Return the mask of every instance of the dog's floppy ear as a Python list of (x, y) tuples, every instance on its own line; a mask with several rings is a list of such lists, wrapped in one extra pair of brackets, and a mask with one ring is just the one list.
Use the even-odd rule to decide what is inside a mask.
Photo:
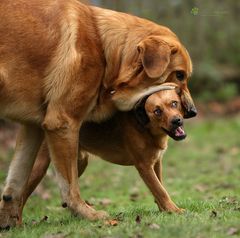
[(135, 116), (138, 122), (143, 126), (144, 126), (150, 122), (148, 121), (150, 121), (148, 116), (147, 115), (144, 107), (137, 107), (137, 109), (136, 107), (134, 111), (135, 115)]
[(170, 58), (172, 50), (168, 44), (164, 41), (156, 39), (152, 37), (149, 37), (139, 43), (137, 48), (139, 52), (143, 67), (144, 67), (145, 71), (150, 78), (157, 78), (161, 76), (163, 74), (167, 67), (170, 61)]

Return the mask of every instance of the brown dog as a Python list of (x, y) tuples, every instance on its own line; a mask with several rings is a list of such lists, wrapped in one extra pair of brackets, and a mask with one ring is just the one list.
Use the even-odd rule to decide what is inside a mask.
[[(180, 140), (185, 139), (186, 135), (183, 128), (183, 112), (178, 87), (174, 90), (165, 90), (155, 93), (139, 102), (134, 110), (130, 112), (119, 112), (111, 119), (100, 124), (87, 122), (81, 127), (80, 134), (80, 148), (112, 163), (123, 165), (134, 165), (142, 178), (154, 196), (157, 204), (161, 211), (176, 212), (182, 211), (172, 201), (163, 186), (162, 179), (162, 157), (167, 148), (169, 136), (175, 140)], [(83, 172), (84, 163), (78, 172)]]
[(169, 81), (178, 83), (183, 91), (182, 101), (185, 108), (185, 117), (191, 117), (196, 115), (196, 110), (188, 91), (187, 80), (191, 76), (192, 66), (189, 55), (176, 36), (169, 29), (146, 20), (125, 14), (95, 7), (86, 6), (75, 0), (0, 0), (0, 116), (21, 122), (22, 127), (19, 133), (15, 154), (10, 167), (0, 206), (0, 227), (12, 226), (16, 223), (18, 215), (18, 208), (21, 204), (21, 198), (41, 143), (45, 137), (50, 151), (51, 157), (57, 171), (59, 184), (63, 200), (67, 202), (69, 208), (76, 214), (91, 219), (104, 218), (106, 214), (92, 209), (81, 199), (79, 190), (77, 165), (79, 131), (84, 121), (99, 121), (107, 119), (118, 110), (126, 111), (132, 109), (136, 102), (141, 98), (160, 89), (162, 83)]
[[(177, 207), (173, 202), (163, 186), (162, 175), (162, 159), (168, 144), (168, 135), (175, 140), (180, 140), (185, 139), (186, 135), (183, 129), (183, 112), (181, 104), (179, 87), (173, 84), (165, 84), (163, 85), (173, 86), (173, 90), (165, 90), (157, 92), (142, 100), (138, 103), (133, 111), (129, 112), (118, 112), (113, 118), (101, 123), (85, 122), (81, 128), (79, 146), (84, 150), (112, 163), (123, 165), (134, 165), (142, 178), (154, 196), (160, 211), (177, 212), (183, 211)], [(45, 153), (38, 157), (36, 165), (25, 192), (24, 202), (44, 175), (50, 161), (50, 159)], [(87, 165), (88, 159), (87, 153), (79, 160), (78, 168), (79, 172), (79, 176), (83, 173)]]

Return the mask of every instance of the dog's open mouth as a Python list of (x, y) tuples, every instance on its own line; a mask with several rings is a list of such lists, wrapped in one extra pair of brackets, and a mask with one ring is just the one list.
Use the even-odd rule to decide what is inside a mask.
[(177, 141), (185, 139), (187, 135), (186, 134), (183, 127), (184, 126), (180, 126), (176, 128), (171, 130), (172, 131), (169, 131), (163, 128), (163, 129), (169, 136), (175, 140), (177, 140)]

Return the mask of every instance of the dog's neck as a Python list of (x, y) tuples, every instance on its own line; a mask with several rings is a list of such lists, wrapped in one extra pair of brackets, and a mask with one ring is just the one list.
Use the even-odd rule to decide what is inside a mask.
[(105, 72), (103, 77), (98, 99), (97, 104), (91, 115), (92, 120), (99, 121), (105, 120), (117, 111), (116, 107), (112, 100), (110, 100), (111, 94), (115, 89), (116, 85), (129, 81), (136, 73), (139, 67), (139, 53), (137, 49), (138, 44), (145, 38), (153, 34), (159, 34), (159, 32), (171, 32), (167, 28), (158, 25), (150, 21), (126, 14), (96, 7), (90, 6), (95, 20), (105, 59)]
[[(111, 87), (113, 82), (120, 81), (128, 80), (132, 77), (133, 69), (136, 68), (137, 64), (138, 55), (137, 46), (143, 39), (155, 32), (159, 32), (159, 28), (165, 28), (150, 21), (144, 20), (135, 16), (129, 15), (125, 13), (118, 12), (106, 9), (100, 9), (96, 7), (91, 7), (94, 12), (97, 27), (102, 44), (103, 50), (105, 56), (106, 64), (105, 74), (103, 82), (105, 88)], [(149, 26), (145, 24), (147, 22)]]
[[(106, 88), (118, 77), (121, 66), (123, 62), (125, 45), (128, 38), (129, 31), (128, 29), (129, 21), (128, 24), (124, 18), (125, 14), (105, 9), (100, 11), (97, 7), (92, 7), (93, 11), (95, 12), (96, 20), (99, 32), (100, 38), (101, 40), (106, 61), (106, 65), (105, 74), (103, 82)], [(133, 47), (131, 47), (127, 53), (133, 58)], [(111, 22), (111, 24), (108, 23)]]

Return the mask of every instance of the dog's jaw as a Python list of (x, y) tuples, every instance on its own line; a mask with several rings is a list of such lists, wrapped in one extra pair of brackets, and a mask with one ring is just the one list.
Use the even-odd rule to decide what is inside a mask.
[(177, 127), (178, 128), (172, 130), (168, 130), (164, 128), (162, 128), (165, 133), (173, 139), (177, 141), (184, 140), (187, 136), (182, 126), (181, 126)]

